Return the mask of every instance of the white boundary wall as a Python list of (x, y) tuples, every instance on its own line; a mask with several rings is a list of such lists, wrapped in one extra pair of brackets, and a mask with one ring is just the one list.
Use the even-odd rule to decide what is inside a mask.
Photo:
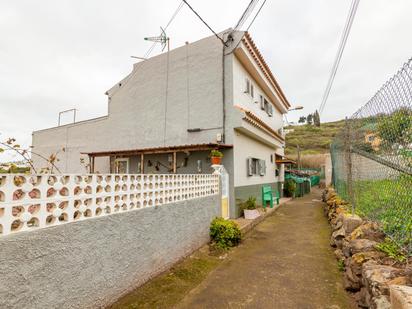
[(138, 174), (134, 175), (106, 174), (75, 175), (71, 174), (63, 175), (51, 175), (47, 174), (31, 175), (20, 174), (0, 176), (0, 235), (4, 235), (44, 228), (123, 212), (133, 211), (145, 208), (219, 194), (219, 176), (207, 174)]

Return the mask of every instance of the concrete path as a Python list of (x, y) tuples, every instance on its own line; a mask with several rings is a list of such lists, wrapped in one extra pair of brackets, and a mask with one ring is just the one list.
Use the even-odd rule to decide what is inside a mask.
[(342, 274), (339, 272), (337, 262), (329, 245), (330, 229), (326, 219), (323, 215), (320, 199), (320, 191), (316, 190), (303, 198), (296, 199), (282, 206), (271, 216), (255, 228), (244, 242), (230, 254), (228, 258), (197, 287), (189, 293), (177, 307), (182, 308), (330, 308), (336, 309), (353, 308), (342, 286)]

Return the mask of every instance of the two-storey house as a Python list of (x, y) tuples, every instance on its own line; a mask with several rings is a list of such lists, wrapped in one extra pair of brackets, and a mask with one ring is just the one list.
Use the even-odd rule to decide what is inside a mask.
[[(284, 172), (282, 165), (277, 163), (284, 156), (283, 116), (291, 106), (248, 32), (227, 30), (219, 35), (226, 41), (226, 47), (213, 35), (134, 64), (132, 72), (106, 92), (108, 99), (108, 115), (102, 117), (33, 132), (33, 150), (46, 156), (60, 149), (66, 149), (59, 154), (58, 168), (64, 173), (211, 173), (209, 154), (211, 149), (219, 149), (224, 153), (223, 163), (230, 177), (230, 217), (239, 216), (238, 203), (252, 195), (259, 199), (262, 185), (269, 184), (281, 191)], [(88, 172), (80, 162), (82, 158), (90, 163)], [(33, 158), (38, 166), (43, 163)]]

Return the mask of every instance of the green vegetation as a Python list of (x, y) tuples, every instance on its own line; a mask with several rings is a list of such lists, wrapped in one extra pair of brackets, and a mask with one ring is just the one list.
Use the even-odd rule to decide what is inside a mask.
[(294, 180), (292, 179), (287, 179), (284, 184), (284, 191), (286, 196), (289, 197), (293, 197), (295, 192), (297, 188), (297, 186)]
[(395, 143), (402, 144), (409, 144), (412, 140), (412, 113), (410, 109), (402, 108), (392, 113), (391, 115), (382, 117), (378, 123), (378, 129), (379, 135), (389, 146)]
[(211, 150), (210, 156), (213, 157), (221, 157), (219, 158), (223, 157), (223, 153), (218, 150)]
[(299, 144), (301, 151), (301, 155), (308, 154), (313, 154), (328, 153), (331, 142), (335, 135), (343, 129), (345, 125), (345, 120), (335, 122), (323, 123), (319, 127), (311, 125), (291, 126), (285, 128), (289, 130), (293, 129), (294, 131), (287, 134), (286, 137), (286, 155), (295, 154), (297, 153), (297, 147)]
[(233, 247), (239, 244), (241, 240), (241, 232), (239, 227), (237, 223), (233, 221), (224, 219), (220, 217), (214, 219), (211, 224), (210, 229), (210, 236), (215, 245), (219, 248), (224, 249), (228, 249), (229, 247)]
[[(412, 244), (412, 196), (409, 189), (412, 188), (412, 176), (402, 175), (395, 179), (365, 180), (360, 180), (353, 183), (354, 190), (355, 208), (356, 213), (361, 216), (379, 222), (382, 226), (382, 230), (394, 240), (400, 247), (405, 248), (409, 246), (409, 250), (412, 254), (411, 248)], [(336, 188), (339, 193), (344, 199), (348, 200), (346, 183), (340, 180), (336, 183)]]
[(246, 201), (240, 204), (240, 208), (242, 212), (246, 209), (248, 210), (252, 210), (257, 208), (256, 199), (256, 197), (252, 196), (250, 196)]
[(172, 308), (177, 304), (194, 288), (201, 283), (212, 270), (222, 261), (219, 257), (210, 255), (206, 247), (198, 251), (175, 266), (169, 271), (151, 280), (141, 287), (128, 294), (119, 300), (109, 308), (115, 309), (120, 308)]
[(398, 244), (395, 243), (395, 242), (388, 238), (386, 238), (385, 241), (376, 245), (376, 248), (382, 252), (383, 252), (398, 262), (402, 263), (406, 261), (407, 257), (406, 256), (402, 251)]
[(19, 167), (13, 164), (12, 163), (9, 167), (5, 168), (0, 167), (0, 174), (11, 173), (15, 174), (18, 173), (25, 174), (30, 172), (30, 167)]
[(338, 260), (337, 264), (338, 266), (338, 268), (340, 272), (344, 272), (345, 270), (345, 265), (344, 260)]

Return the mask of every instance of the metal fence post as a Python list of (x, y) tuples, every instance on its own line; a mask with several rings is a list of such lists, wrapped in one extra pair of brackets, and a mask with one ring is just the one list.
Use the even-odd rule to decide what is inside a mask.
[(353, 193), (353, 181), (352, 176), (353, 178), (352, 169), (352, 157), (351, 134), (349, 121), (347, 116), (345, 119), (346, 132), (345, 145), (346, 160), (347, 174), (347, 192), (349, 200), (351, 204), (351, 211), (352, 215), (354, 215), (355, 207), (354, 202), (355, 204)]

